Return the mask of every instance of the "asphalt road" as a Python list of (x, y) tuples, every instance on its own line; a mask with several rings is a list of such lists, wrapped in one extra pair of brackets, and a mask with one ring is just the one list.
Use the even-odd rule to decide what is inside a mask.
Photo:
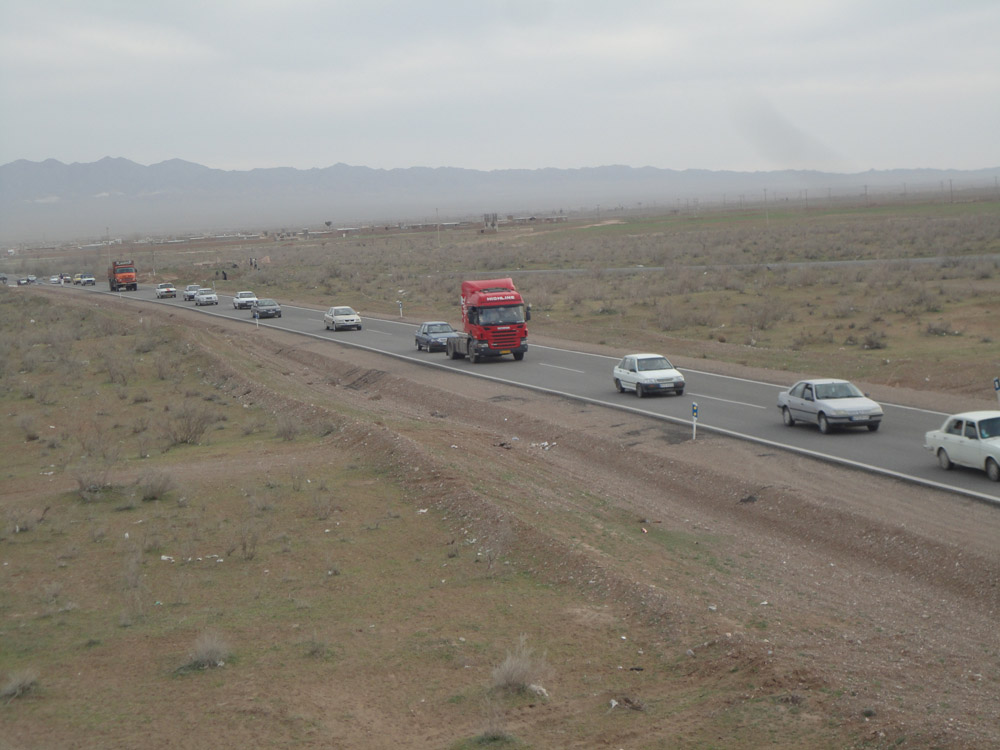
[[(693, 403), (698, 405), (697, 432), (706, 430), (917, 483), (1000, 505), (1000, 484), (989, 481), (984, 472), (965, 469), (941, 470), (932, 454), (922, 447), (924, 432), (940, 427), (947, 414), (882, 402), (885, 414), (880, 431), (846, 430), (824, 435), (813, 425), (784, 426), (776, 405), (777, 393), (789, 386), (732, 377), (682, 368), (687, 384), (684, 396), (665, 395), (638, 400), (633, 393), (620, 394), (614, 389), (611, 372), (617, 358), (531, 344), (523, 362), (515, 362), (509, 357), (472, 364), (465, 359), (451, 360), (442, 352), (416, 351), (413, 337), (415, 325), (406, 322), (363, 317), (363, 331), (325, 331), (322, 311), (282, 304), (283, 318), (260, 321), (260, 325), (330, 340), (345, 345), (552, 394), (692, 426)], [(157, 300), (152, 287), (145, 285), (137, 292), (126, 292), (121, 295), (158, 304), (182, 306), (256, 325), (249, 311), (232, 309), (232, 296), (219, 294), (219, 305), (197, 307), (178, 298)], [(92, 293), (113, 294), (98, 287), (83, 290)]]

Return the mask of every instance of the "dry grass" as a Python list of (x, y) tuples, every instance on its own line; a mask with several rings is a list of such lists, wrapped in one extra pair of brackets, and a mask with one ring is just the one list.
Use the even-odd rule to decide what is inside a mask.
[(0, 689), (0, 700), (4, 701), (8, 703), (16, 699), (26, 695), (37, 688), (38, 684), (38, 675), (36, 671), (32, 669), (24, 669), (10, 673)]
[(231, 648), (228, 642), (218, 631), (208, 630), (199, 634), (183, 665), (177, 671), (185, 671), (202, 670), (223, 667), (232, 654)]
[(544, 656), (539, 656), (534, 653), (534, 649), (527, 644), (527, 638), (526, 634), (521, 634), (516, 645), (513, 650), (507, 652), (505, 659), (491, 671), (491, 687), (496, 690), (518, 692), (526, 692), (533, 686), (538, 686), (549, 675), (551, 670)]

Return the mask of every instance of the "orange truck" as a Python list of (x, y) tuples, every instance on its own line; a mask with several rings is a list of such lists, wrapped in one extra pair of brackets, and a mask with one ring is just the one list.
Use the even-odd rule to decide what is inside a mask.
[(488, 357), (498, 357), (510, 354), (517, 361), (523, 360), (528, 347), (526, 322), (530, 319), (530, 306), (526, 305), (510, 278), (477, 281), (463, 281), (461, 287), (461, 306), (463, 330), (458, 336), (447, 340), (446, 349), (449, 358), (454, 359), (465, 357), (472, 363)]
[(112, 262), (108, 270), (108, 280), (110, 291), (114, 292), (127, 291), (137, 291), (137, 270), (132, 260), (117, 260)]

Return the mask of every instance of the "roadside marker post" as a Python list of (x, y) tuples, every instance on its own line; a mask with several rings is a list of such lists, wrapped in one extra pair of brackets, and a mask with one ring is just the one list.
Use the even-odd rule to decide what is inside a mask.
[(402, 300), (397, 300), (397, 303), (399, 307), (399, 312), (400, 318), (403, 318), (403, 304)]
[(998, 402), (1000, 402), (1000, 377), (995, 377), (993, 383), (994, 389), (996, 393), (998, 398)]
[(698, 406), (697, 402), (692, 402), (692, 440), (696, 440), (696, 435), (698, 416)]

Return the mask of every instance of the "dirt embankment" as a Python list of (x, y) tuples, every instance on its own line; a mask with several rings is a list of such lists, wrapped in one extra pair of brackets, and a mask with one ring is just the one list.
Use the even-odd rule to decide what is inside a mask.
[[(702, 638), (707, 649), (723, 634), (745, 633), (742, 645), (773, 689), (846, 691), (859, 708), (874, 706), (899, 736), (923, 736), (953, 747), (987, 747), (1000, 742), (995, 716), (1000, 674), (995, 621), (1000, 609), (1000, 511), (981, 503), (712, 435), (691, 442), (686, 430), (651, 420), (384, 358), (374, 354), (234, 322), (212, 320), (206, 331), (215, 346), (238, 348), (280, 377), (280, 389), (246, 385), (245, 398), (274, 401), (273, 408), (299, 408), (305, 417), (322, 401), (338, 402), (358, 415), (358, 423), (379, 434), (366, 449), (380, 452), (419, 500), (446, 504), (484, 533), (505, 537), (510, 556), (549, 580), (582, 587), (593, 598), (612, 597), (643, 617), (657, 617), (678, 641)], [(602, 550), (582, 542), (581, 525), (602, 524), (590, 515), (595, 497), (608, 517), (631, 519), (636, 529), (713, 539), (710, 550), (642, 558), (635, 544)], [(205, 330), (204, 317), (190, 311), (168, 312), (128, 303), (142, 313)], [(915, 390), (882, 390), (877, 395), (900, 403), (926, 404), (930, 396)], [(483, 475), (508, 477), (507, 484), (485, 494), (476, 488)], [(735, 367), (698, 360), (697, 367), (735, 374)], [(757, 371), (740, 375), (767, 380), (787, 380), (789, 376)], [(433, 467), (418, 474), (411, 470), (418, 459)], [(955, 408), (970, 406), (966, 399), (955, 398)], [(747, 623), (767, 623), (755, 634)]]

